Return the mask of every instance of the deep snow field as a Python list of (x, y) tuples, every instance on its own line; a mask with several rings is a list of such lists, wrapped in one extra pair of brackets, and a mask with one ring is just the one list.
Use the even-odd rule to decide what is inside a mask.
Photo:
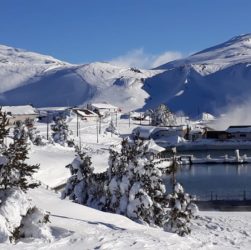
[[(50, 225), (54, 239), (50, 241), (38, 239), (30, 239), (23, 241), (19, 241), (16, 245), (6, 244), (0, 244), (0, 249), (72, 249), (70, 250), (80, 249), (172, 249), (251, 249), (251, 212), (199, 212), (197, 219), (193, 221), (192, 232), (190, 236), (183, 237), (173, 234), (165, 232), (161, 229), (138, 224), (123, 216), (103, 212), (80, 205), (67, 200), (60, 200), (60, 193), (52, 189), (64, 183), (70, 175), (69, 170), (64, 167), (73, 160), (75, 154), (72, 148), (64, 147), (52, 144), (40, 147), (32, 145), (29, 162), (40, 164), (40, 168), (34, 177), (41, 181), (42, 185), (36, 189), (27, 192), (35, 205), (51, 213), (50, 220)], [(108, 166), (109, 147), (120, 143), (122, 137), (102, 133), (109, 123), (102, 123), (102, 132), (98, 139), (100, 143), (97, 143), (96, 122), (88, 122), (80, 121), (80, 128), (81, 146), (85, 148), (92, 157), (93, 166), (96, 172), (103, 172)], [(128, 120), (124, 119), (118, 119), (118, 131), (123, 135), (128, 134), (138, 125), (131, 122), (130, 128)], [(76, 118), (69, 119), (69, 125), (77, 142), (76, 131)], [(43, 135), (46, 135), (46, 124), (38, 123), (37, 126)]]

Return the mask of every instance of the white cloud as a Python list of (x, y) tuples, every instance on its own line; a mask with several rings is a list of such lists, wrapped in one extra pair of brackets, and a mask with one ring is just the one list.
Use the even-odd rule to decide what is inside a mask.
[(240, 104), (235, 103), (231, 104), (226, 108), (226, 112), (224, 112), (222, 116), (211, 125), (216, 129), (223, 130), (227, 129), (228, 126), (235, 125), (251, 125), (251, 115), (250, 111), (251, 103), (251, 99), (247, 99), (246, 101)]
[(182, 58), (182, 54), (179, 52), (171, 51), (167, 51), (161, 54), (157, 55), (150, 54), (146, 53), (145, 52), (143, 48), (132, 50), (125, 54), (111, 60), (110, 62), (113, 64), (121, 66), (130, 67), (134, 67), (146, 69), (154, 68), (170, 61)]
[(184, 56), (179, 52), (168, 51), (166, 52), (165, 52), (156, 57), (153, 63), (152, 62), (152, 67), (156, 67), (171, 61), (182, 58)]

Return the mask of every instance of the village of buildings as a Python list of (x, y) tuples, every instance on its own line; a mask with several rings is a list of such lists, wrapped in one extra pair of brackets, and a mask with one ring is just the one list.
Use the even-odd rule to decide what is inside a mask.
[[(70, 117), (75, 116), (77, 123), (77, 130), (79, 130), (80, 122), (82, 127), (89, 126), (90, 123), (97, 127), (97, 138), (102, 126), (112, 121), (116, 128), (120, 122), (128, 127), (130, 138), (150, 141), (153, 148), (155, 148), (154, 153), (159, 158), (165, 158), (170, 157), (173, 147), (181, 158), (181, 163), (185, 164), (208, 163), (247, 163), (251, 162), (251, 158), (246, 155), (240, 156), (238, 151), (243, 149), (247, 150), (251, 149), (251, 125), (230, 125), (224, 130), (214, 130), (211, 125), (215, 122), (216, 118), (212, 115), (208, 113), (203, 113), (196, 119), (191, 119), (187, 116), (181, 116), (170, 113), (173, 121), (164, 125), (153, 125), (150, 111), (142, 112), (133, 111), (124, 113), (122, 107), (118, 107), (106, 102), (90, 103), (85, 106), (71, 107), (52, 107), (36, 108), (31, 105), (9, 106), (2, 106), (2, 111), (6, 113), (9, 121), (9, 126), (13, 127), (17, 121), (25, 122), (26, 119), (30, 119), (42, 124), (47, 124), (47, 129), (45, 137), (48, 139), (49, 135), (50, 125), (56, 117)], [(196, 151), (205, 152), (208, 150), (232, 150), (235, 156), (231, 158), (226, 155), (222, 155), (222, 158), (213, 158), (209, 155), (203, 159), (195, 159), (191, 154), (187, 156), (186, 152)]]

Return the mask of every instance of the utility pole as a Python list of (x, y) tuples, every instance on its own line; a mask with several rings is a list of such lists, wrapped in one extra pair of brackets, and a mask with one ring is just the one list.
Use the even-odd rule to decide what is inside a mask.
[(171, 166), (170, 167), (171, 172), (172, 176), (172, 180), (173, 192), (174, 194), (176, 182), (176, 178), (175, 175), (178, 169), (178, 164), (176, 156), (177, 150), (176, 152), (176, 147), (175, 147), (171, 148), (171, 149), (173, 156), (173, 161)]
[(99, 134), (101, 134), (101, 121), (102, 123), (101, 119), (101, 115), (99, 118)]
[(76, 110), (77, 116), (77, 138), (79, 135), (79, 121), (78, 110)]
[(129, 129), (130, 127), (130, 122), (131, 116), (131, 112), (129, 112)]
[(98, 124), (99, 122), (97, 117), (96, 127), (97, 137), (97, 143), (99, 143), (98, 132), (99, 134), (99, 130), (98, 126), (99, 128)]
[(49, 114), (47, 110), (46, 114), (47, 112), (47, 141), (49, 138)]

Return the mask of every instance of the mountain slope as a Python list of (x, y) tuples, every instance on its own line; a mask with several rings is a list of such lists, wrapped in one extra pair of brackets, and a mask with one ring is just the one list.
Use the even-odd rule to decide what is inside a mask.
[(14, 105), (31, 103), (37, 107), (46, 106), (73, 106), (95, 101), (106, 101), (118, 106), (125, 111), (129, 110), (154, 108), (161, 103), (165, 103), (174, 111), (182, 111), (191, 116), (204, 112), (219, 114), (225, 111), (231, 103), (232, 106), (250, 99), (251, 95), (250, 83), (251, 77), (251, 34), (236, 37), (226, 42), (202, 51), (183, 59), (170, 62), (152, 70), (141, 70), (122, 67), (100, 62), (82, 65), (75, 65), (60, 61), (54, 58), (5, 46), (0, 46), (0, 105)]
[[(182, 110), (191, 115), (195, 115), (204, 111), (216, 114), (224, 111), (230, 105), (239, 103), (251, 98), (251, 90), (250, 86), (251, 78), (251, 34), (236, 37), (226, 42), (211, 48), (202, 51), (184, 59), (174, 61), (163, 65), (157, 68), (166, 71), (146, 81), (145, 90), (153, 97), (155, 93), (161, 92), (166, 94), (162, 98), (174, 111)], [(157, 97), (146, 103), (145, 108), (149, 107), (158, 102)], [(153, 86), (155, 86), (153, 94)]]
[(119, 106), (123, 105), (124, 110), (140, 108), (145, 104), (145, 100), (149, 95), (142, 89), (143, 83), (145, 78), (153, 76), (157, 71), (138, 70), (114, 66), (108, 63), (94, 63), (83, 65), (74, 65), (59, 61), (49, 56), (45, 56), (38, 54), (5, 46), (0, 46), (0, 77), (1, 81), (0, 90), (0, 99), (1, 105), (15, 105), (31, 103), (35, 106), (39, 107), (44, 106), (70, 106), (78, 105), (92, 101), (108, 101)]

